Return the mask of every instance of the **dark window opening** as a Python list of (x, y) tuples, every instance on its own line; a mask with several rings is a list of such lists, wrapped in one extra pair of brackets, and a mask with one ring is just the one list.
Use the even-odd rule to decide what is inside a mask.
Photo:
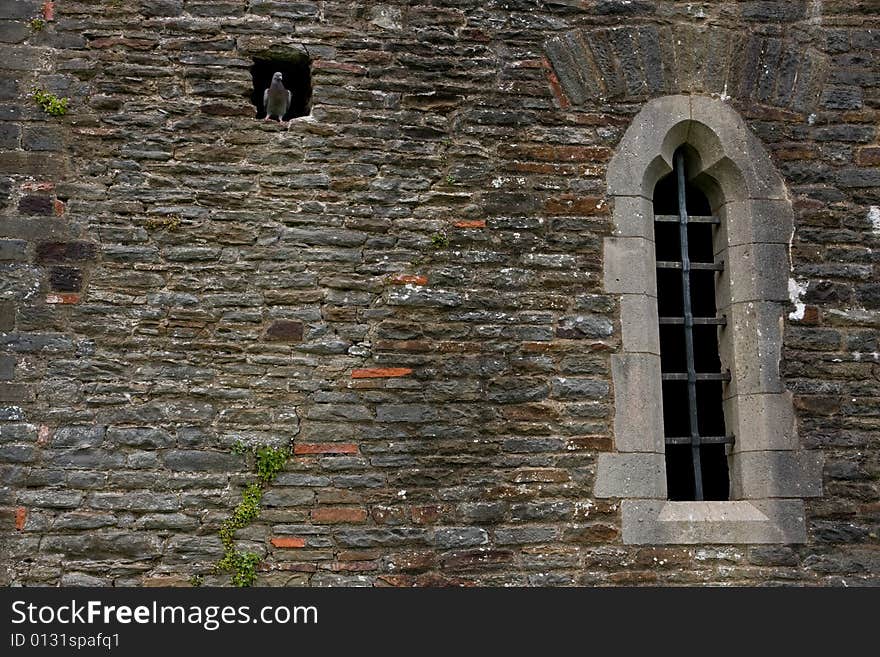
[(724, 264), (714, 260), (713, 235), (719, 221), (711, 215), (711, 208), (707, 198), (699, 189), (686, 181), (687, 155), (683, 146), (674, 154), (674, 171), (657, 183), (654, 193), (655, 235), (663, 408), (668, 496), (670, 500), (729, 500), (729, 479), (726, 446), (734, 440), (726, 431), (722, 404), (723, 384), (729, 375), (721, 370), (717, 333), (726, 320), (717, 315), (715, 292), (716, 279)]
[(250, 68), (253, 84), (253, 89), (250, 95), (251, 102), (256, 108), (256, 119), (266, 119), (266, 108), (264, 102), (264, 92), (270, 87), (274, 74), (279, 71), (282, 75), (282, 85), (291, 92), (290, 105), (281, 120), (286, 121), (296, 117), (307, 116), (311, 110), (311, 100), (312, 96), (310, 62), (308, 55), (302, 54), (301, 56), (284, 59), (254, 59), (254, 63)]

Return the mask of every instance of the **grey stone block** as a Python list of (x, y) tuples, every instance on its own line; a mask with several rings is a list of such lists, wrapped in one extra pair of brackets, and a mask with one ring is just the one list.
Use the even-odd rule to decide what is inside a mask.
[(716, 287), (719, 308), (734, 303), (765, 301), (785, 302), (789, 299), (788, 282), (791, 271), (787, 244), (779, 243), (753, 243), (729, 247), (724, 254), (725, 267), (718, 278)]
[(801, 500), (765, 500), (706, 502), (676, 502), (656, 500), (622, 500), (621, 508), (623, 543), (628, 544), (733, 544), (802, 543), (806, 541), (804, 506)]
[(79, 572), (69, 572), (63, 574), (60, 581), (61, 587), (103, 587), (112, 586), (113, 582), (112, 577), (100, 577)]
[(79, 507), (84, 497), (82, 492), (46, 489), (47, 490), (24, 490), (19, 492), (18, 497), (19, 503), (29, 507), (64, 508), (74, 508)]
[(495, 543), (499, 545), (521, 545), (535, 543), (552, 543), (558, 540), (561, 531), (561, 527), (540, 527), (531, 526), (527, 527), (501, 528), (495, 530), (494, 534), (495, 538)]
[(740, 201), (731, 201), (720, 208), (719, 213), (721, 223), (716, 242), (716, 254), (729, 247), (755, 243), (789, 244), (794, 227), (793, 222), (793, 211), (790, 203), (786, 200), (749, 199)]
[(103, 443), (106, 430), (104, 426), (66, 426), (58, 427), (53, 433), (51, 439), (51, 445), (59, 447), (68, 447), (85, 448), (98, 447)]
[(397, 422), (420, 423), (432, 421), (436, 420), (438, 416), (438, 409), (433, 406), (425, 404), (381, 404), (376, 407), (376, 420), (379, 422)]
[(340, 530), (337, 534), (337, 540), (340, 545), (359, 548), (382, 546), (396, 546), (410, 544), (424, 544), (427, 534), (426, 530), (420, 529), (399, 528), (391, 529), (366, 528)]
[[(571, 316), (561, 317), (558, 322), (556, 337), (568, 339), (602, 339), (610, 337), (613, 332), (613, 323), (605, 317), (598, 315), (586, 314)], [(522, 338), (526, 340), (535, 338)]]
[(162, 511), (177, 511), (181, 505), (177, 495), (172, 493), (154, 493), (150, 491), (143, 490), (120, 493), (121, 492), (97, 492), (90, 494), (86, 504), (93, 509), (155, 512)]
[(782, 307), (776, 303), (755, 302), (751, 303), (738, 303), (723, 309), (729, 324), (721, 331), (719, 345), (723, 366), (730, 369), (732, 378), (729, 387), (729, 396), (757, 394), (782, 394), (784, 387), (780, 375), (779, 364), (782, 351)]
[(624, 294), (619, 297), (622, 346), (624, 353), (643, 353), (660, 355), (659, 337), (659, 323), (657, 301), (655, 297), (638, 294)]
[(500, 377), (490, 381), (487, 387), (487, 397), (489, 401), (499, 403), (520, 403), (545, 399), (550, 394), (550, 388), (546, 380), (523, 377)]
[(244, 464), (244, 459), (237, 455), (219, 452), (195, 450), (171, 450), (166, 452), (163, 458), (166, 467), (176, 471), (207, 471), (224, 472), (241, 470)]
[(262, 505), (266, 507), (284, 507), (307, 506), (313, 504), (315, 499), (315, 492), (307, 488), (282, 488), (278, 489), (272, 489), (265, 492), (262, 499)]
[(430, 538), (431, 545), (432, 544), (444, 549), (468, 547), (487, 544), (489, 540), (488, 534), (486, 530), (475, 527), (446, 527), (434, 530)]
[(792, 498), (816, 497), (822, 495), (822, 470), (823, 462), (821, 454), (816, 451), (753, 451), (735, 453), (730, 460), (731, 468), (730, 475), (732, 496), (738, 499)]
[(725, 419), (728, 430), (736, 436), (735, 451), (740, 452), (770, 450), (796, 450), (799, 446), (791, 395), (788, 391), (780, 393), (752, 394), (739, 395), (725, 400)]
[(615, 446), (618, 452), (649, 452), (657, 454), (664, 453), (663, 417), (660, 357), (649, 354), (612, 355), (611, 361), (615, 400), (614, 433)]
[(117, 558), (148, 559), (158, 557), (161, 553), (162, 538), (152, 533), (139, 533), (127, 531), (106, 531), (108, 532), (71, 535), (45, 535), (41, 542), (41, 551), (64, 555), (68, 557), (86, 557), (90, 559), (113, 559)]
[(605, 238), (604, 243), (604, 288), (606, 292), (614, 294), (638, 294), (656, 297), (656, 275), (653, 243), (643, 238), (627, 237), (619, 238)]
[(556, 377), (551, 382), (551, 391), (550, 398), (555, 399), (575, 400), (592, 399), (602, 399), (608, 396), (610, 387), (607, 381), (596, 379), (569, 377)]
[(614, 226), (613, 233), (614, 237), (637, 237), (654, 242), (654, 221), (653, 204), (650, 198), (639, 196), (616, 196), (612, 198), (614, 203), (612, 218)]
[(0, 463), (33, 463), (37, 458), (37, 450), (33, 445), (5, 444), (0, 447)]
[(663, 453), (603, 453), (599, 455), (593, 494), (596, 498), (651, 498), (666, 499), (667, 493), (665, 471), (665, 457)]
[(64, 145), (63, 133), (61, 129), (49, 126), (42, 125), (37, 127), (26, 126), (23, 131), (22, 138), (22, 146), (25, 150), (38, 151), (59, 151), (63, 149)]
[(358, 421), (368, 420), (373, 419), (368, 407), (352, 404), (314, 404), (309, 407), (306, 412), (306, 418), (314, 420), (339, 421), (337, 420)]
[(117, 517), (113, 514), (90, 511), (75, 511), (65, 513), (58, 516), (52, 525), (53, 529), (60, 530), (64, 529), (79, 530), (95, 529), (105, 527), (111, 527), (117, 525), (118, 521)]
[(27, 259), (27, 248), (28, 242), (24, 240), (4, 239), (0, 241), (0, 261), (23, 261)]

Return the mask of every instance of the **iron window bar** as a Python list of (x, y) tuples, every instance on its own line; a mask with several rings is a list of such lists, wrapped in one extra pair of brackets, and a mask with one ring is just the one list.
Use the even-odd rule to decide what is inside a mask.
[[(723, 315), (719, 317), (693, 317), (693, 325), (708, 325), (727, 326), (727, 321), (726, 316)], [(659, 318), (659, 324), (664, 325), (684, 325), (684, 317), (675, 317), (667, 316)]]
[(720, 218), (713, 216), (699, 216), (689, 217), (687, 213), (684, 161), (684, 153), (680, 150), (675, 153), (673, 162), (677, 185), (678, 215), (655, 215), (655, 222), (679, 223), (680, 261), (656, 261), (657, 269), (681, 270), (683, 313), (681, 317), (659, 317), (660, 324), (683, 325), (685, 341), (686, 372), (661, 372), (662, 381), (685, 381), (687, 385), (689, 436), (665, 436), (666, 445), (690, 445), (694, 476), (694, 496), (696, 500), (705, 500), (704, 491), (700, 447), (709, 444), (732, 444), (735, 439), (733, 435), (715, 436), (700, 436), (699, 429), (697, 394), (697, 382), (702, 381), (730, 381), (730, 372), (697, 373), (695, 360), (693, 327), (701, 325), (726, 326), (726, 317), (694, 317), (691, 298), (691, 270), (723, 271), (724, 262), (690, 262), (688, 241), (688, 223), (720, 225)]
[[(697, 216), (688, 216), (688, 223), (702, 223), (720, 225), (720, 218), (716, 216)], [(680, 217), (677, 215), (655, 215), (655, 221), (659, 222), (676, 223), (680, 223)]]
[[(717, 373), (719, 372), (695, 372), (693, 375), (694, 382), (701, 381), (731, 381), (731, 376), (729, 372)], [(660, 375), (663, 381), (686, 381), (690, 382), (691, 378), (690, 372), (665, 372)]]
[[(715, 262), (711, 263), (703, 262), (689, 262), (689, 270), (702, 270), (723, 271), (723, 262)], [(684, 262), (674, 261), (657, 261), (656, 267), (660, 269), (675, 269), (677, 270), (684, 269)], [(686, 246), (686, 241), (682, 246)]]
[[(700, 438), (701, 444), (734, 444), (734, 435), (725, 435), (723, 436), (701, 436)], [(689, 445), (691, 442), (691, 436), (677, 436), (675, 437), (666, 437), (665, 440), (666, 444), (681, 445)]]

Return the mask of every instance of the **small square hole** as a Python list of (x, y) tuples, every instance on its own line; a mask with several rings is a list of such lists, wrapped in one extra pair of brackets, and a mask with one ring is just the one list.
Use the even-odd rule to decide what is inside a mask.
[(291, 93), (290, 105), (282, 117), (272, 116), (273, 119), (279, 119), (285, 121), (295, 118), (309, 115), (311, 108), (311, 98), (312, 94), (311, 83), (310, 61), (308, 56), (304, 53), (300, 55), (289, 56), (283, 59), (279, 58), (267, 59), (254, 58), (254, 64), (250, 67), (253, 83), (253, 88), (250, 98), (256, 109), (255, 119), (266, 119), (266, 107), (264, 103), (264, 94), (271, 84), (275, 73), (281, 73), (283, 86)]

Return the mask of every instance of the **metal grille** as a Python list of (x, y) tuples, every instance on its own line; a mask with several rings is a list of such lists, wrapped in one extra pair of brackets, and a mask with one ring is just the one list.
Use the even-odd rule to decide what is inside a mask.
[(655, 215), (655, 222), (678, 222), (679, 228), (680, 261), (656, 261), (657, 270), (681, 270), (682, 316), (663, 316), (659, 318), (660, 325), (681, 325), (684, 330), (684, 337), (686, 372), (661, 372), (663, 381), (687, 381), (687, 408), (690, 431), (688, 436), (665, 436), (666, 445), (690, 445), (694, 479), (694, 500), (704, 500), (703, 468), (701, 462), (701, 445), (731, 444), (734, 439), (732, 435), (700, 435), (700, 408), (697, 397), (697, 383), (703, 381), (727, 381), (731, 378), (729, 372), (697, 372), (694, 339), (694, 326), (723, 326), (727, 323), (725, 317), (694, 317), (691, 278), (693, 271), (707, 270), (719, 272), (723, 270), (723, 262), (690, 262), (688, 224), (719, 224), (719, 218), (712, 216), (688, 216), (686, 202), (686, 185), (684, 154), (680, 149), (674, 155), (674, 173), (678, 205), (678, 215)]

